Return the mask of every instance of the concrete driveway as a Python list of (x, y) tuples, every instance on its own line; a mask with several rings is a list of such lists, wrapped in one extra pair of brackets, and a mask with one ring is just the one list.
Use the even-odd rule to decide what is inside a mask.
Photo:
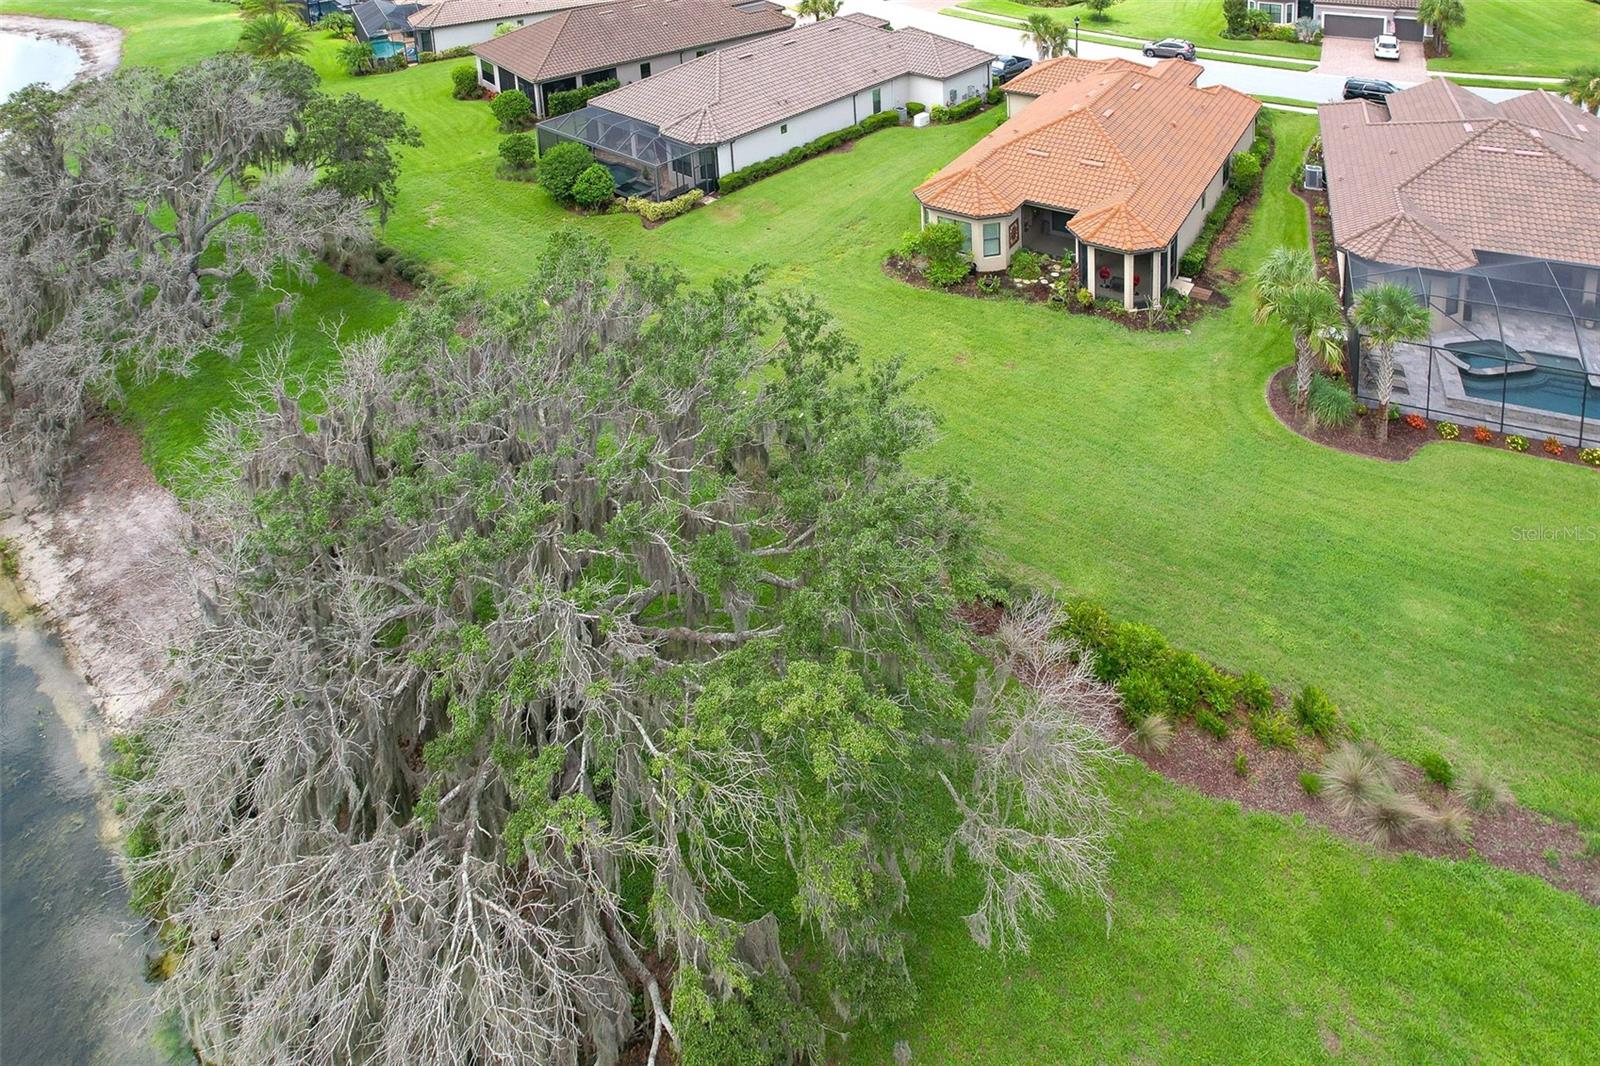
[(1313, 73), (1341, 77), (1362, 77), (1379, 78), (1403, 85), (1424, 82), (1427, 77), (1426, 62), (1421, 42), (1400, 41), (1401, 55), (1399, 61), (1376, 59), (1373, 53), (1373, 41), (1369, 38), (1325, 37), (1322, 44), (1320, 62)]

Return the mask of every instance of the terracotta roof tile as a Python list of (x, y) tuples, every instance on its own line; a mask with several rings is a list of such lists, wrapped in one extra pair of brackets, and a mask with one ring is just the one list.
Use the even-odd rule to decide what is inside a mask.
[(571, 8), (497, 38), (473, 46), (474, 53), (528, 81), (545, 81), (604, 69), (625, 63), (790, 29), (794, 21), (777, 4), (764, 2), (731, 3), (726, 0), (624, 0)]
[(1083, 239), (1130, 252), (1163, 247), (1170, 241), (1258, 113), (1260, 103), (1228, 88), (1195, 89), (1184, 76), (1161, 77), (1139, 64), (1136, 71), (1079, 64), (1086, 76), (1048, 91), (917, 188), (916, 195), (926, 206), (969, 217), (994, 217), (1028, 203), (1076, 213), (1068, 226)]
[(1324, 105), (1320, 114), (1335, 243), (1359, 256), (1388, 264), (1457, 270), (1476, 264), (1479, 251), (1600, 265), (1600, 121), (1548, 92), (1528, 93), (1497, 104), (1441, 80), (1391, 95), (1389, 108), (1351, 103)]

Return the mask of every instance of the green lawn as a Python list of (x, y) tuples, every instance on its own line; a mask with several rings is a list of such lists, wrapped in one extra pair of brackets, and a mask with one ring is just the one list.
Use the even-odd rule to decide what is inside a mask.
[(0, 0), (0, 12), (14, 12), (111, 24), (125, 29), (123, 58), (126, 64), (171, 67), (220, 50), (230, 49), (237, 43), (241, 21), (238, 7), (220, 0), (205, 3), (200, 0)]
[(1290, 42), (1227, 39), (1221, 36), (1226, 24), (1223, 17), (1221, 0), (1122, 0), (1109, 10), (1106, 20), (1092, 20), (1081, 6), (1043, 8), (1008, 0), (965, 0), (958, 6), (981, 12), (1025, 19), (1031, 13), (1042, 12), (1071, 24), (1073, 17), (1081, 19), (1080, 28), (1087, 36), (1095, 32), (1149, 40), (1170, 37), (1180, 37), (1191, 41), (1199, 47), (1315, 61), (1320, 53), (1316, 46)]
[(1584, 63), (1592, 63), (1600, 49), (1600, 4), (1581, 0), (1467, 0), (1467, 23), (1450, 36), (1451, 57), (1429, 61), (1429, 69), (1483, 73), (1549, 76), (1563, 76)]
[[(1406, 464), (1384, 464), (1320, 449), (1279, 427), (1261, 399), (1266, 376), (1290, 357), (1284, 335), (1252, 325), (1243, 299), (1201, 320), (1190, 335), (1150, 335), (1032, 305), (966, 299), (909, 288), (882, 275), (880, 256), (916, 218), (909, 188), (995, 125), (997, 113), (955, 126), (886, 130), (648, 232), (632, 216), (578, 217), (557, 210), (538, 188), (492, 178), (497, 138), (485, 105), (448, 99), (449, 61), (389, 76), (329, 80), (407, 110), (427, 141), (407, 156), (398, 209), (384, 237), (452, 278), (506, 290), (523, 280), (551, 229), (573, 224), (607, 236), (619, 254), (671, 261), (698, 278), (764, 261), (775, 285), (817, 294), (873, 359), (904, 353), (945, 422), (926, 463), (965, 472), (991, 507), (994, 544), (1010, 566), (1093, 596), (1233, 669), (1257, 668), (1283, 685), (1314, 679), (1339, 700), (1356, 725), (1405, 754), (1432, 748), (1498, 768), (1526, 803), (1600, 827), (1600, 703), (1593, 656), (1600, 625), (1600, 545), (1523, 536), (1519, 530), (1591, 526), (1600, 512), (1600, 478), (1591, 471), (1464, 445), (1432, 445)], [(910, 1039), (918, 1062), (1048, 1062), (1070, 1060), (1308, 1061), (1334, 1049), (1364, 1060), (1583, 1059), (1600, 1021), (1596, 983), (1600, 912), (1537, 881), (1474, 865), (1384, 857), (1276, 816), (1245, 816), (1130, 766), (1114, 784), (1130, 816), (1115, 866), (1116, 919), (1108, 936), (1094, 909), (1071, 904), (1037, 933), (1033, 956), (1006, 960), (975, 950), (958, 918), (974, 891), (965, 875), (945, 886), (931, 870), (917, 896), (915, 973), (925, 995), (913, 1025), (854, 1038), (852, 1061), (883, 1063), (893, 1039)], [(129, 400), (157, 466), (171, 478), (238, 371), (137, 389)], [(1282, 189), (1315, 119), (1278, 114), (1280, 146), (1254, 226), (1228, 256), (1242, 270), (1276, 244), (1306, 239), (1304, 206)], [(292, 320), (295, 356), (309, 373), (331, 363), (317, 326), (333, 310), (364, 328), (393, 313), (386, 297), (325, 277)], [(259, 359), (273, 331), (264, 301), (252, 309), (250, 351)], [(316, 62), (327, 73), (332, 45), (319, 39)]]

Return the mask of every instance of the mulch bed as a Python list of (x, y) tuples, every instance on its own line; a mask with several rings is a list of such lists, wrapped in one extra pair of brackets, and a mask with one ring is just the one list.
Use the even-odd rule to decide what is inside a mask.
[[(1501, 435), (1495, 434), (1490, 442), (1477, 442), (1471, 424), (1460, 423), (1460, 437), (1452, 442), (1438, 436), (1437, 422), (1430, 422), (1422, 429), (1415, 429), (1402, 418), (1390, 422), (1387, 442), (1379, 442), (1374, 435), (1377, 420), (1375, 412), (1362, 415), (1351, 427), (1309, 427), (1300, 412), (1294, 409), (1289, 392), (1293, 379), (1293, 366), (1287, 366), (1276, 372), (1267, 384), (1267, 399), (1272, 412), (1286, 428), (1306, 439), (1347, 453), (1396, 462), (1407, 460), (1426, 444), (1452, 444), (1508, 450)], [(1542, 440), (1530, 438), (1530, 446), (1524, 455), (1595, 469), (1579, 459), (1579, 448), (1568, 445), (1558, 457), (1545, 451)]]
[[(1137, 749), (1130, 736), (1122, 742), (1123, 749), (1166, 778), (1211, 797), (1236, 802), (1243, 808), (1290, 816), (1298, 814), (1349, 839), (1370, 844), (1369, 836), (1356, 820), (1339, 815), (1331, 805), (1305, 791), (1299, 775), (1318, 768), (1327, 749), (1320, 741), (1303, 737), (1296, 751), (1263, 747), (1236, 721), (1228, 738), (1217, 738), (1188, 722), (1176, 722), (1170, 744), (1163, 755)], [(1408, 852), (1429, 857), (1465, 860), (1476, 858), (1505, 869), (1534, 876), (1600, 906), (1600, 857), (1585, 857), (1588, 841), (1576, 826), (1549, 818), (1513, 804), (1492, 813), (1471, 813), (1471, 844), (1463, 844), (1424, 832), (1404, 841), (1371, 846), (1384, 853)], [(1438, 807), (1447, 793), (1426, 779), (1419, 767), (1397, 760), (1401, 788)], [(990, 602), (964, 605), (957, 614), (980, 636), (993, 635), (1003, 616), (1004, 608)], [(1237, 757), (1243, 753), (1248, 771), (1241, 777), (1236, 771)]]

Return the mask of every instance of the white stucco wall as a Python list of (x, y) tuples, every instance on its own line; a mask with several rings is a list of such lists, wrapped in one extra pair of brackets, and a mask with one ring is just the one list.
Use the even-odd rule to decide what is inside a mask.
[(923, 100), (927, 104), (940, 103), (947, 105), (951, 103), (951, 92), (955, 93), (954, 102), (960, 102), (987, 91), (990, 86), (991, 71), (987, 62), (944, 80), (941, 87), (941, 98), (933, 101)]
[[(1215, 205), (1222, 194), (1224, 183), (1223, 170), (1219, 169), (1208, 184), (1201, 201), (1195, 204), (1185, 219), (1177, 235), (1177, 254), (1179, 259), (1194, 242), (1203, 227), (1206, 216)], [(1256, 133), (1256, 122), (1252, 122), (1230, 151), (1230, 156), (1249, 150)]]
[(718, 145), (719, 173), (726, 174), (797, 147), (828, 133), (854, 124), (858, 120), (852, 97), (847, 96), (819, 107), (788, 118)]

